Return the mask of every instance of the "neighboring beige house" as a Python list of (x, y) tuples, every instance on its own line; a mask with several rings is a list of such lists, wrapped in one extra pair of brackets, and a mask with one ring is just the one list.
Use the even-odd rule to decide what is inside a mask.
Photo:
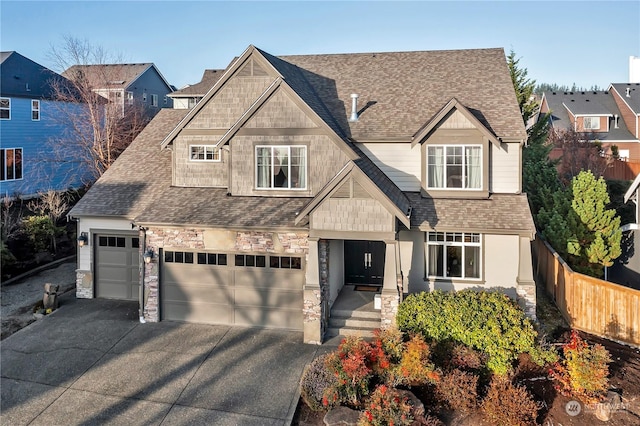
[(69, 214), (78, 221), (78, 233), (85, 243), (78, 252), (77, 296), (138, 300), (144, 321), (176, 320), (304, 330), (304, 342), (322, 343), (335, 301), (359, 284), (376, 289), (381, 301), (378, 326), (393, 324), (397, 307), (404, 294), (426, 290), (500, 289), (519, 301), (535, 317), (535, 296), (530, 247), (535, 229), (521, 181), (521, 154), (526, 135), (503, 49), (490, 49), (294, 56), (275, 57), (251, 45), (228, 68), (192, 109), (162, 110)]

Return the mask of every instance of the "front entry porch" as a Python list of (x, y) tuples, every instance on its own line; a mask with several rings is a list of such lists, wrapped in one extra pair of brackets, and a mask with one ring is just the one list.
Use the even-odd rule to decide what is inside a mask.
[[(307, 260), (304, 299), (304, 320), (305, 342), (319, 344), (338, 335), (361, 334), (365, 337), (372, 336), (373, 329), (389, 327), (395, 323), (395, 316), (402, 292), (402, 281), (399, 262), (398, 242), (394, 240), (356, 239), (354, 234), (350, 240), (313, 238), (309, 238), (309, 256)], [(373, 308), (376, 298), (379, 306), (377, 310)]]

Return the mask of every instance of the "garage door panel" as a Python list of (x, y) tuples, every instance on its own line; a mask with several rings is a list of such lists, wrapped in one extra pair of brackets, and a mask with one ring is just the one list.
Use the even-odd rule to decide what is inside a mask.
[(125, 300), (130, 298), (130, 287), (127, 283), (117, 282), (105, 282), (103, 286), (100, 287), (97, 296), (103, 298), (121, 299), (125, 299)]
[(234, 311), (234, 321), (236, 325), (268, 327), (277, 328), (284, 328), (297, 330), (301, 330), (303, 322), (302, 313), (302, 309), (292, 310), (284, 310), (280, 308), (254, 307), (236, 307)]
[(100, 258), (101, 264), (122, 265), (131, 265), (130, 258), (130, 254), (125, 251), (120, 251), (110, 250), (101, 250), (100, 254)]
[(302, 309), (302, 291), (282, 291), (274, 289), (261, 289), (243, 288), (235, 287), (235, 299), (236, 305), (249, 306), (274, 306), (283, 308)]
[(294, 290), (298, 290), (302, 288), (302, 272), (298, 271), (266, 269), (257, 269), (258, 272), (243, 270), (240, 269), (235, 271), (235, 286), (262, 288), (273, 288)]
[(228, 286), (231, 281), (230, 276), (231, 272), (227, 269), (222, 269), (225, 267), (208, 268), (202, 265), (184, 264), (171, 264), (170, 268), (165, 268), (164, 278), (165, 282), (197, 285), (205, 283), (208, 286)]
[(96, 297), (128, 300), (137, 300), (139, 285), (139, 258), (138, 237), (134, 235), (102, 234), (98, 234), (94, 240), (98, 243), (94, 246), (96, 282)]
[(234, 303), (233, 288), (225, 288), (201, 286), (173, 285), (165, 285), (163, 288), (162, 298), (168, 302), (175, 301), (185, 302), (188, 301), (212, 303), (230, 304)]
[(233, 309), (230, 305), (204, 303), (184, 302), (176, 302), (174, 301), (163, 304), (163, 318), (169, 320), (216, 324), (231, 324), (233, 320)]
[(130, 282), (131, 278), (131, 272), (126, 268), (114, 266), (103, 265), (99, 265), (98, 269), (98, 273), (103, 279), (100, 281), (106, 283), (115, 282)]

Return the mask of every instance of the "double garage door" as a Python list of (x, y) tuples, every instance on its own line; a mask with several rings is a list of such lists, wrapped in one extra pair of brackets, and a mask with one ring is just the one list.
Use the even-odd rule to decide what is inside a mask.
[(138, 235), (97, 234), (94, 238), (96, 263), (96, 297), (126, 300), (138, 300), (139, 278), (139, 240)]
[(215, 253), (207, 252), (191, 252), (164, 250), (161, 257), (160, 295), (161, 319), (202, 323), (253, 326), (302, 330), (303, 324), (303, 289), (304, 275), (301, 257), (292, 256)]

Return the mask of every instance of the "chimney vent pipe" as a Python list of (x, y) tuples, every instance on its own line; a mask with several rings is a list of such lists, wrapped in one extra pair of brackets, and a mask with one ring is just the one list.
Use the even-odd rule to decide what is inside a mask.
[(616, 114), (614, 116), (614, 125), (617, 130), (618, 127), (618, 122), (619, 116), (620, 115)]
[(351, 94), (352, 102), (352, 108), (351, 115), (349, 119), (349, 121), (353, 122), (358, 121), (357, 105), (358, 95), (356, 94)]
[(626, 88), (626, 97), (630, 97), (630, 88)]

